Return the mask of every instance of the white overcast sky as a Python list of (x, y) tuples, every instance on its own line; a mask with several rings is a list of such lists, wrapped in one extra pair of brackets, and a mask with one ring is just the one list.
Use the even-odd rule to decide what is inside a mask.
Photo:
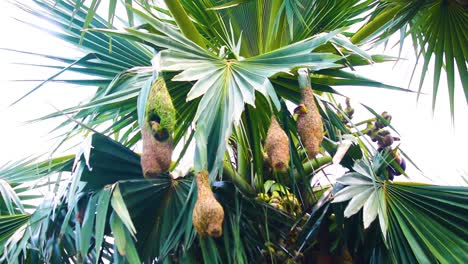
[[(401, 148), (407, 152), (423, 171), (424, 177), (414, 168), (410, 166), (407, 171), (414, 181), (427, 181), (425, 177), (430, 178), (433, 182), (443, 184), (462, 184), (460, 176), (468, 173), (467, 143), (468, 127), (468, 108), (463, 95), (461, 84), (457, 79), (455, 126), (451, 125), (448, 103), (448, 95), (444, 73), (441, 78), (437, 105), (434, 116), (431, 111), (431, 95), (423, 96), (416, 103), (416, 95), (373, 88), (341, 87), (337, 89), (344, 94), (351, 97), (353, 103), (362, 102), (374, 108), (377, 112), (388, 111), (393, 115), (392, 125), (399, 131), (402, 139)], [(52, 105), (60, 109), (73, 105), (91, 96), (95, 92), (93, 88), (64, 86), (59, 84), (48, 84), (32, 95), (13, 107), (8, 107), (12, 102), (38, 84), (27, 82), (12, 82), (8, 80), (27, 79), (45, 79), (57, 70), (47, 70), (37, 67), (29, 67), (13, 64), (13, 62), (34, 63), (39, 64), (49, 62), (38, 58), (0, 50), (0, 118), (1, 122), (0, 137), (0, 166), (6, 162), (26, 157), (36, 153), (47, 153), (52, 149), (55, 142), (49, 132), (59, 120), (29, 125), (22, 124), (26, 121), (54, 111)], [(0, 0), (0, 48), (8, 48), (57, 55), (79, 55), (78, 51), (46, 34), (21, 23), (10, 17), (26, 17), (4, 0)], [(395, 65), (390, 63), (358, 68), (357, 73), (385, 83), (403, 87), (407, 87), (415, 59), (412, 48), (408, 46), (402, 55), (406, 60)], [(430, 93), (432, 89), (432, 72), (428, 72), (423, 91)], [(363, 109), (357, 108), (355, 122), (370, 115)], [(395, 55), (399, 52), (397, 48), (392, 50), (386, 50), (387, 54)], [(411, 88), (416, 89), (419, 78), (417, 74)], [(382, 52), (381, 48), (370, 53)], [(28, 17), (29, 22), (35, 22)]]

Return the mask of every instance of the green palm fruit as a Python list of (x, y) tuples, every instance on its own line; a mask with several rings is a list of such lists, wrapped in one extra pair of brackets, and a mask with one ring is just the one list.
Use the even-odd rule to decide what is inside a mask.
[(277, 196), (271, 196), (269, 203), (282, 203), (283, 201), (281, 197)]
[(259, 199), (263, 201), (268, 202), (270, 201), (270, 196), (267, 194), (263, 193), (259, 193), (258, 196)]
[(267, 248), (269, 253), (272, 254), (276, 253), (275, 252), (275, 250), (273, 246), (268, 246)]
[(176, 112), (174, 107), (172, 101), (171, 97), (167, 89), (164, 79), (161, 76), (159, 79), (155, 80), (153, 84), (147, 101), (146, 110), (146, 120), (151, 128), (153, 135), (157, 140), (161, 141), (165, 141), (170, 138), (174, 130), (176, 122)]
[(281, 259), (285, 259), (287, 257), (284, 251), (278, 251), (277, 253), (277, 257)]
[(270, 200), (269, 204), (273, 207), (279, 209), (280, 205), (280, 203), (278, 202), (271, 202)]
[(270, 201), (269, 203), (272, 207), (277, 208), (279, 207), (280, 203), (278, 202), (272, 202)]

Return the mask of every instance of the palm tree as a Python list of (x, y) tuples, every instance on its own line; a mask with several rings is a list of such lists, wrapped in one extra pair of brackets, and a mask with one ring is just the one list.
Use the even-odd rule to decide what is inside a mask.
[[(82, 1), (64, 0), (35, 0), (33, 5), (15, 4), (32, 15), (55, 23), (62, 31), (48, 33), (83, 48), (84, 56), (80, 58), (55, 57), (39, 54), (68, 65), (27, 94), (31, 94), (46, 83), (57, 81), (78, 85), (98, 87), (91, 100), (37, 119), (42, 120), (63, 116), (68, 118), (57, 128), (67, 128), (59, 143), (85, 136), (79, 154), (23, 160), (0, 167), (0, 259), (7, 262), (54, 263), (142, 263), (165, 262), (247, 263), (416, 262), (467, 263), (467, 188), (392, 181), (393, 176), (404, 173), (405, 162), (412, 162), (401, 149), (393, 148), (391, 117), (388, 113), (378, 114), (370, 106), (364, 106), (374, 118), (362, 121), (352, 120), (354, 110), (348, 100), (346, 108), (337, 103), (341, 96), (333, 87), (338, 85), (363, 86), (409, 91), (360, 76), (349, 70), (397, 59), (383, 55), (370, 55), (363, 48), (382, 43), (397, 31), (401, 32), (401, 42), (410, 35), (418, 55), (423, 59), (423, 78), (431, 59), (435, 57), (433, 95), (435, 99), (442, 67), (446, 70), (452, 111), (456, 66), (466, 95), (466, 2), (453, 0), (383, 1), (371, 0), (325, 1), (285, 0), (281, 1), (257, 0), (224, 1), (220, 0), (166, 0), (164, 5), (150, 1), (125, 1), (126, 17), (117, 17), (120, 1), (109, 0), (107, 20), (96, 14), (101, 1), (93, 0), (88, 7)], [(310, 186), (311, 180), (318, 179), (331, 163), (342, 165), (348, 172), (334, 183)], [(37, 187), (49, 187), (54, 195), (45, 197), (27, 192)], [(179, 164), (182, 157), (192, 157), (192, 169), (180, 173)], [(76, 79), (59, 79), (62, 72), (81, 73)], [(142, 140), (144, 147), (141, 155), (133, 151)], [(174, 145), (180, 149), (168, 162)], [(195, 154), (186, 151), (195, 143)]]

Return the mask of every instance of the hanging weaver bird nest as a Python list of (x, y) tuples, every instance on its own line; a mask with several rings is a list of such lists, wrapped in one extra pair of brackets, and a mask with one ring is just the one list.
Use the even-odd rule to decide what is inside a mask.
[(141, 165), (143, 172), (145, 178), (155, 178), (160, 174), (169, 170), (171, 163), (172, 153), (173, 149), (172, 134), (174, 130), (176, 120), (175, 117), (175, 110), (169, 93), (163, 78), (158, 78), (153, 84), (147, 101), (145, 117), (146, 117), (146, 121), (141, 129), (143, 144), (143, 151), (141, 159)]
[(192, 217), (193, 224), (196, 230), (200, 236), (218, 237), (222, 235), (222, 226), (224, 218), (224, 211), (222, 206), (216, 199), (213, 194), (209, 182), (209, 175), (208, 171), (204, 170), (195, 175), (197, 183), (197, 200), (194, 207)]
[(297, 129), (301, 139), (302, 143), (306, 150), (309, 159), (315, 158), (319, 151), (320, 145), (323, 139), (323, 124), (322, 119), (314, 99), (314, 95), (313, 91), (310, 87), (306, 87), (302, 90), (302, 94), (301, 105), (294, 111), (298, 114), (297, 123)]
[(153, 134), (156, 139), (160, 141), (164, 141), (170, 138), (174, 130), (176, 122), (176, 112), (172, 102), (172, 100), (166, 86), (165, 82), (163, 78), (159, 78), (153, 83), (148, 99), (146, 107), (146, 120), (149, 124), (151, 128)]
[(143, 142), (143, 150), (141, 158), (141, 165), (143, 172), (144, 178), (155, 178), (161, 173), (169, 170), (171, 163), (172, 152), (173, 148), (172, 143), (172, 139), (169, 139), (163, 142), (157, 141), (148, 127), (144, 126), (141, 130)]
[(265, 148), (268, 158), (270, 164), (274, 170), (279, 171), (285, 171), (288, 169), (289, 165), (290, 156), (289, 141), (288, 137), (277, 121), (274, 115), (271, 120), (271, 123), (267, 133), (267, 136), (265, 142)]

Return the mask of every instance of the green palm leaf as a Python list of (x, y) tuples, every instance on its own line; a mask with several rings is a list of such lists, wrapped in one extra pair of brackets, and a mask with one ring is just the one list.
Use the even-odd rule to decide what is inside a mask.
[(385, 199), (387, 204), (389, 227), (388, 239), (393, 255), (398, 262), (431, 262), (436, 260), (441, 263), (465, 263), (468, 259), (464, 252), (468, 245), (468, 233), (466, 229), (468, 222), (466, 218), (468, 195), (468, 189), (464, 187), (435, 186), (407, 183), (387, 184)]
[(329, 32), (349, 26), (364, 20), (361, 14), (375, 7), (378, 2), (373, 0), (363, 1), (310, 1), (306, 0), (264, 1), (247, 0), (243, 1), (195, 1), (181, 0), (189, 16), (193, 18), (198, 29), (209, 41), (222, 44), (227, 43), (230, 38), (230, 33), (223, 30), (224, 25), (231, 24), (235, 35), (243, 35), (240, 55), (247, 57), (255, 56), (304, 39), (322, 32)]
[(434, 72), (432, 93), (433, 97), (432, 107), (435, 107), (442, 67), (446, 71), (451, 116), (454, 116), (455, 76), (456, 69), (461, 82), (467, 103), (468, 101), (468, 88), (466, 63), (468, 56), (465, 46), (468, 21), (468, 15), (465, 6), (455, 1), (429, 0), (419, 0), (417, 1), (386, 1), (380, 4), (373, 16), (351, 39), (355, 43), (366, 41), (373, 41), (382, 42), (398, 30), (402, 30), (401, 47), (406, 36), (411, 35), (418, 60), (422, 55), (423, 63), (419, 85), (419, 92), (421, 92), (430, 63), (434, 60)]
[(337, 203), (350, 200), (344, 211), (344, 217), (350, 217), (357, 214), (363, 207), (363, 216), (364, 228), (368, 228), (377, 216), (381, 231), (388, 244), (388, 248), (391, 252), (392, 257), (396, 262), (415, 263), (435, 262), (448, 263), (464, 263), (467, 259), (463, 252), (467, 245), (468, 233), (464, 228), (468, 223), (465, 216), (468, 209), (467, 202), (468, 187), (433, 186), (424, 184), (383, 181), (378, 174), (382, 166), (388, 166), (378, 158), (372, 164), (361, 161), (355, 164), (354, 172), (350, 172), (336, 181), (348, 186), (336, 193), (332, 203)]
[(15, 215), (1, 215), (0, 218), (0, 251), (2, 251), (3, 253), (4, 246), (6, 242), (16, 231), (22, 227), (26, 226), (25, 225), (28, 221), (30, 216), (25, 214), (17, 214)]

